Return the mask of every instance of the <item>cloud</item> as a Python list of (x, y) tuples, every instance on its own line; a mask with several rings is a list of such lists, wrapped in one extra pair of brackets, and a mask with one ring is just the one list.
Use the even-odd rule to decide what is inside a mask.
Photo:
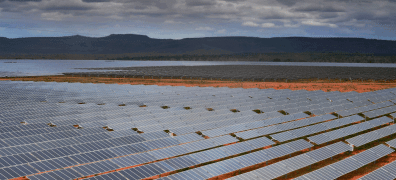
[(81, 0), (84, 2), (90, 3), (97, 2), (111, 2), (111, 0)]
[(226, 33), (226, 29), (222, 29), (217, 31), (216, 32), (216, 33), (221, 34), (222, 34)]
[(328, 23), (324, 23), (315, 21), (311, 21), (311, 20), (309, 21), (302, 21), (301, 23), (305, 25), (314, 26), (327, 26), (333, 28), (339, 27), (335, 24)]
[(248, 21), (250, 22), (243, 22), (242, 25), (243, 26), (258, 27), (259, 25), (259, 24), (252, 22)]
[(265, 28), (274, 27), (275, 27), (275, 24), (273, 23), (265, 23), (261, 24), (261, 27)]
[(284, 23), (284, 25), (282, 26), (289, 28), (294, 28), (301, 27), (299, 26), (301, 25), (297, 24)]
[(55, 21), (60, 21), (66, 18), (69, 18), (73, 16), (70, 14), (64, 14), (57, 12), (51, 12), (49, 13), (43, 13), (41, 14), (41, 18), (42, 18), (46, 20)]
[(264, 7), (259, 13), (258, 11), (259, 17), (259, 18), (263, 20), (267, 20), (272, 19), (272, 20), (277, 19), (292, 19), (305, 18), (307, 17), (307, 13), (293, 12), (286, 8), (277, 7), (273, 7), (269, 8), (268, 7)]
[(296, 4), (298, 2), (295, 0), (277, 0), (277, 2), (283, 4), (283, 5), (292, 6)]
[(216, 1), (214, 0), (186, 0), (186, 5), (189, 6), (211, 6), (216, 4)]
[(205, 31), (211, 31), (214, 29), (210, 27), (199, 27), (194, 30)]
[(264, 23), (260, 24), (249, 21), (248, 22), (244, 22), (243, 21), (242, 26), (257, 27), (269, 28), (277, 26), (273, 23)]
[(50, 1), (42, 3), (41, 5), (37, 7), (43, 11), (47, 11), (43, 13), (46, 13), (56, 11), (56, 12), (63, 11), (87, 11), (92, 9), (96, 7), (91, 5), (84, 3), (78, 0), (64, 1), (60, 1), (50, 0)]
[[(15, 2), (30, 2), (28, 1), (37, 2), (41, 2), (41, 0), (10, 0), (8, 1)], [(1, 1), (0, 0), (0, 2), (1, 2)]]
[(344, 12), (346, 11), (345, 7), (341, 6), (329, 5), (325, 5), (316, 4), (312, 5), (308, 5), (294, 8), (291, 10), (295, 11), (312, 12), (312, 11), (325, 12)]
[[(381, 26), (396, 29), (396, 11), (396, 0), (352, 0), (348, 1), (340, 0), (270, 0), (264, 1), (250, 0), (123, 0), (5, 0), (0, 0), (0, 12), (3, 19), (22, 26), (33, 24), (37, 26), (62, 30), (67, 25), (79, 26), (85, 33), (92, 29), (104, 34), (110, 32), (100, 29), (105, 25), (112, 28), (116, 24), (120, 25), (120, 31), (130, 32), (130, 29), (122, 31), (123, 27), (136, 27), (141, 28), (139, 32), (154, 31), (159, 29), (171, 32), (175, 34), (182, 32), (206, 34), (205, 30), (215, 33), (226, 28), (228, 33), (246, 30), (246, 34), (257, 32), (257, 29), (245, 27), (254, 27), (267, 30), (272, 27), (274, 32), (281, 27), (297, 32), (304, 32), (304, 28), (310, 28), (307, 26), (316, 26), (331, 27), (333, 31), (349, 28), (358, 31), (360, 27), (369, 32), (371, 26)], [(69, 31), (78, 31), (76, 27)], [(49, 19), (53, 24), (48, 24)], [(9, 21), (6, 17), (10, 17)]]
[(231, 2), (243, 2), (248, 0), (224, 0), (222, 1)]
[(165, 19), (164, 24), (181, 24), (182, 22), (171, 20), (166, 20)]

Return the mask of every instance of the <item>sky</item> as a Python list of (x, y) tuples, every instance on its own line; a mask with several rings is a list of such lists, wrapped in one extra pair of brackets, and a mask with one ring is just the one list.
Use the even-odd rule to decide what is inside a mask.
[(357, 37), (371, 39), (396, 40), (396, 0), (0, 0), (0, 37), (14, 38), (29, 37), (52, 37), (78, 35), (94, 37), (101, 37), (113, 34), (139, 34), (146, 35), (152, 38), (167, 39), (177, 39), (203, 37), (236, 36), (263, 37), (263, 38), (296, 36), (303, 37)]

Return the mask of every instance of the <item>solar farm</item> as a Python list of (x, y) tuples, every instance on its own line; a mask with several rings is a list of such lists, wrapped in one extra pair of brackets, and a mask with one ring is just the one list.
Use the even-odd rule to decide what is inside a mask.
[[(153, 78), (161, 78), (188, 79), (192, 78), (197, 79), (210, 79), (256, 81), (274, 81), (285, 80), (294, 81), (302, 79), (321, 79), (352, 80), (375, 80), (390, 81), (396, 79), (396, 68), (372, 67), (352, 67), (320, 66), (286, 65), (288, 66), (272, 65), (258, 65), (223, 65), (201, 66), (162, 66), (140, 67), (126, 67), (92, 68), (83, 68), (81, 69), (94, 70), (99, 70), (95, 72), (86, 72), (64, 73), (65, 75), (101, 77), (130, 77)], [(106, 71), (100, 73), (100, 70), (106, 70)]]
[[(364, 93), (335, 91), (329, 92), (321, 91), (230, 88), (226, 87), (183, 87), (148, 85), (132, 85), (20, 81), (0, 81), (0, 175), (0, 179), (87, 179), (91, 180), (116, 179), (242, 179), (342, 179), (349, 174), (372, 165), (381, 160), (395, 154), (396, 142), (396, 127), (394, 123), (396, 115), (396, 88), (392, 88)], [(361, 179), (396, 179), (396, 161), (393, 160), (361, 177)]]

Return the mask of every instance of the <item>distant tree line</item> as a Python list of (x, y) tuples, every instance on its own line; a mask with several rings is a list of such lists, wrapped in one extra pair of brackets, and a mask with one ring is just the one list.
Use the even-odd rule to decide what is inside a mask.
[(314, 52), (292, 53), (272, 52), (274, 53), (245, 53), (223, 54), (189, 54), (143, 53), (112, 54), (16, 54), (0, 55), (0, 59), (44, 59), (67, 60), (138, 60), (179, 61), (250, 61), (273, 62), (337, 62), (360, 63), (396, 63), (396, 55), (378, 55), (366, 53), (362, 53), (324, 52)]

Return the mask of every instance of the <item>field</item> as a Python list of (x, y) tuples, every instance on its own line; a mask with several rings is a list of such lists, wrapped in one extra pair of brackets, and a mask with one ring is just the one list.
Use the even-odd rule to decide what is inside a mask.
[[(5, 78), (0, 78), (0, 83), (13, 81), (29, 83), (60, 82), (55, 86), (56, 92), (64, 87), (72, 86), (81, 87), (86, 84), (93, 88), (114, 84), (118, 84), (123, 86), (107, 86), (119, 93), (111, 94), (101, 102), (84, 97), (97, 93), (90, 88), (83, 88), (79, 91), (85, 95), (74, 98), (58, 99), (51, 96), (46, 96), (40, 106), (47, 107), (46, 102), (60, 107), (64, 105), (76, 107), (83, 107), (81, 111), (77, 110), (79, 114), (91, 112), (90, 107), (95, 105), (99, 107), (119, 108), (123, 109), (122, 113), (132, 117), (137, 116), (136, 112), (149, 112), (154, 115), (168, 112), (177, 107), (185, 107), (176, 112), (190, 111), (192, 116), (196, 113), (204, 113), (224, 115), (232, 111), (227, 117), (240, 118), (244, 116), (259, 117), (269, 124), (259, 125), (257, 120), (252, 120), (245, 122), (239, 121), (235, 124), (219, 125), (215, 123), (213, 127), (187, 133), (177, 128), (180, 125), (175, 122), (175, 127), (169, 126), (165, 132), (180, 138), (190, 136), (196, 138), (189, 141), (178, 139), (179, 143), (170, 147), (164, 146), (153, 147), (148, 150), (131, 153), (122, 153), (109, 146), (110, 151), (114, 153), (112, 157), (96, 161), (78, 162), (69, 167), (50, 169), (45, 173), (41, 171), (16, 179), (39, 179), (47, 177), (62, 177), (56, 173), (68, 171), (79, 172), (80, 176), (70, 176), (76, 179), (129, 178), (144, 177), (143, 179), (191, 178), (223, 179), (235, 177), (247, 178), (247, 174), (260, 171), (260, 169), (284, 163), (291, 159), (341, 142), (347, 144), (348, 139), (381, 129), (394, 127), (395, 110), (396, 97), (395, 92), (396, 82), (391, 78), (384, 78), (384, 74), (392, 73), (390, 68), (385, 72), (374, 74), (373, 78), (367, 78), (371, 72), (356, 74), (351, 79), (342, 77), (333, 79), (326, 78), (333, 73), (337, 73), (337, 67), (322, 77), (307, 79), (295, 79), (289, 78), (282, 73), (278, 73), (279, 78), (271, 78), (264, 81), (251, 78), (229, 80), (231, 76), (220, 80), (218, 76), (207, 76), (202, 80), (196, 76), (177, 78), (169, 76), (159, 76), (157, 69), (152, 71), (149, 75), (133, 74), (128, 75), (107, 73), (98, 75), (93, 73), (68, 74), (63, 76), (21, 77)], [(295, 170), (290, 170), (275, 179), (292, 179), (354, 156), (359, 154), (379, 145), (383, 145), (395, 138), (396, 128), (391, 133), (359, 147), (355, 147), (354, 151), (344, 150), (323, 160)], [(361, 124), (373, 122), (383, 117), (390, 121), (352, 134), (323, 143), (318, 144), (313, 142), (309, 143), (311, 137)], [(396, 160), (396, 153), (393, 151), (365, 164), (357, 169), (342, 175), (337, 179), (357, 179)], [(280, 141), (274, 135), (298, 129), (308, 128), (335, 121), (341, 121), (352, 116), (362, 118), (351, 123), (333, 127), (306, 135)], [(256, 163), (243, 163), (237, 167), (225, 167), (226, 165), (248, 159), (261, 152), (266, 152), (280, 147), (291, 148), (291, 152)], [(77, 167), (93, 168), (92, 164), (99, 164), (105, 162), (113, 162), (119, 168), (111, 168), (93, 173), (84, 173)], [(140, 136), (150, 139), (148, 135), (157, 131), (147, 127), (159, 128), (154, 124), (147, 126), (137, 125), (133, 137)], [(189, 144), (212, 140), (216, 143), (215, 138), (224, 138), (221, 143), (214, 146), (189, 150)], [(180, 147), (187, 147), (188, 152), (164, 156), (157, 155), (151, 152)], [(284, 129), (280, 128), (290, 123), (297, 124), (312, 118), (326, 116), (333, 116), (322, 121)], [(143, 99), (137, 102), (127, 95), (124, 89), (132, 85), (147, 85), (138, 87), (142, 90), (128, 92)], [(128, 157), (140, 158), (141, 153), (156, 157), (131, 165), (126, 161)], [(197, 96), (193, 100), (201, 100), (200, 96), (205, 97), (207, 104), (186, 106), (183, 100), (192, 103), (191, 96), (194, 92)], [(132, 132), (130, 126), (123, 122), (125, 127), (109, 125), (112, 129), (106, 129), (101, 133), (124, 132), (126, 127)], [(58, 128), (75, 125), (75, 121), (53, 119)], [(265, 128), (274, 127), (279, 127), (279, 131), (250, 136), (247, 132), (262, 132)], [(215, 153), (219, 153), (219, 148), (227, 154), (209, 158), (205, 160), (197, 158), (199, 153), (205, 156)], [(352, 114), (341, 115), (347, 109), (358, 109), (364, 107), (372, 108)], [(3, 113), (3, 125), (14, 121), (8, 118), (9, 113)], [(367, 112), (382, 110), (382, 114), (370, 118)], [(39, 117), (41, 112), (29, 111), (28, 117)], [(311, 104), (307, 110), (297, 105), (303, 102)], [(167, 170), (160, 166), (160, 162), (169, 164), (173, 167)], [(230, 94), (246, 102), (229, 100)], [(151, 99), (144, 99), (143, 91), (152, 95)], [(167, 92), (163, 96), (153, 92), (157, 87), (159, 92)], [(147, 173), (131, 175), (130, 172), (146, 171)], [(262, 147), (253, 145), (253, 141), (263, 143)], [(180, 121), (194, 126), (195, 121)], [(2, 105), (7, 111), (19, 105), (10, 105), (9, 109)], [(241, 123), (246, 123), (246, 128), (238, 129)], [(244, 151), (241, 147), (251, 146), (255, 147)], [(218, 104), (208, 103), (212, 97), (214, 102), (220, 100)], [(25, 89), (21, 92), (17, 91), (18, 96), (23, 96)], [(43, 122), (34, 120), (29, 123), (38, 124)], [(293, 142), (302, 142), (299, 146), (293, 146)], [(222, 129), (228, 131), (220, 133), (215, 129)], [(173, 163), (187, 163), (183, 167)], [(302, 97), (310, 97), (309, 101), (305, 102)], [(324, 74), (319, 71), (311, 77)], [(280, 118), (282, 122), (269, 123)], [(201, 173), (208, 169), (209, 176)], [(161, 105), (162, 109), (149, 109)], [(185, 161), (193, 157), (194, 163)], [(226, 129), (235, 125), (236, 130)], [(323, 105), (331, 103), (330, 109)], [(187, 69), (182, 72), (195, 73)], [(33, 87), (41, 87), (35, 84), (29, 85)], [(272, 105), (278, 101), (282, 105)], [(6, 87), (15, 87), (7, 83)], [(102, 89), (102, 91), (111, 92), (111, 90)], [(219, 122), (228, 122), (222, 118)], [(95, 142), (104, 143), (103, 139)], [(81, 124), (83, 120), (75, 119)], [(205, 112), (197, 110), (205, 108)], [(160, 115), (153, 119), (161, 119)], [(114, 159), (123, 159), (124, 163), (120, 161)], [(132, 120), (137, 122), (150, 121)], [(48, 89), (42, 89), (45, 94)], [(163, 123), (165, 129), (168, 123)], [(50, 160), (43, 158), (44, 162)], [(3, 92), (2, 97), (7, 97)], [(88, 122), (100, 122), (94, 120)], [(67, 155), (73, 159), (73, 155)], [(207, 87), (202, 89), (197, 87)], [(182, 97), (178, 98), (179, 93)]]

